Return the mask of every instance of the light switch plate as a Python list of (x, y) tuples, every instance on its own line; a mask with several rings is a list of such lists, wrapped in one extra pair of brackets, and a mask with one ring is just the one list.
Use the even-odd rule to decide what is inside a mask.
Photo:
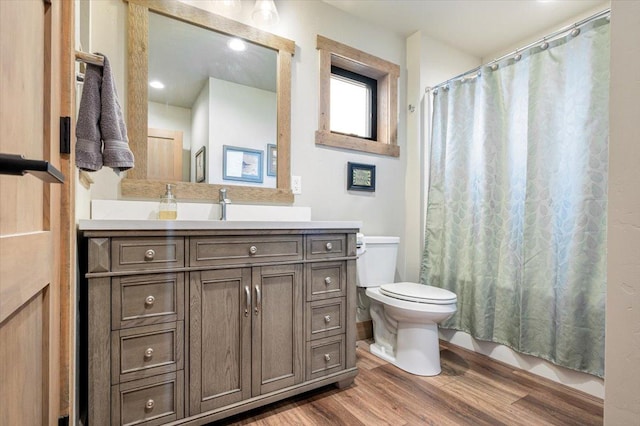
[(295, 194), (301, 194), (302, 192), (301, 176), (291, 176), (291, 185), (292, 193)]

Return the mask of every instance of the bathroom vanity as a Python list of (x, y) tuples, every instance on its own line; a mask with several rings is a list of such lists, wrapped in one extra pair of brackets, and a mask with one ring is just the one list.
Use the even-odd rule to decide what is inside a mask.
[(208, 221), (131, 221), (90, 220), (79, 222), (82, 240), (81, 263), (84, 267), (81, 285), (81, 367), (85, 362), (86, 414), (89, 426), (131, 424), (157, 425), (166, 423), (200, 425), (333, 383), (341, 387), (350, 385), (357, 373), (355, 351), (356, 233), (361, 224), (357, 222), (230, 222)]

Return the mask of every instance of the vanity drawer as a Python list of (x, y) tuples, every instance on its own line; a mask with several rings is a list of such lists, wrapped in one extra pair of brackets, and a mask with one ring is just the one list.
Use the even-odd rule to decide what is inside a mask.
[(312, 302), (307, 304), (307, 311), (306, 315), (307, 321), (307, 340), (314, 340), (335, 335), (345, 333), (345, 298), (336, 298), (327, 300)]
[(307, 236), (306, 249), (306, 259), (323, 259), (347, 256), (347, 241), (346, 234), (328, 234), (324, 235), (313, 235)]
[(113, 277), (112, 282), (112, 290), (111, 294), (112, 300), (112, 329), (116, 329), (175, 321), (184, 320), (184, 273), (166, 273), (162, 274), (141, 275), (125, 277)]
[(341, 297), (346, 295), (346, 262), (343, 261), (339, 262), (330, 262), (310, 263), (306, 265), (307, 301), (315, 300), (319, 300), (336, 297)]
[(163, 375), (112, 386), (112, 425), (126, 425), (141, 424), (147, 426), (161, 425), (184, 417), (184, 394), (183, 371)]
[(163, 373), (174, 372), (183, 368), (182, 348), (184, 344), (183, 333), (183, 321), (178, 322), (121, 330), (112, 332), (112, 383), (116, 383), (144, 378)]
[(344, 335), (340, 335), (313, 341), (307, 343), (307, 380), (311, 380), (320, 377), (339, 371), (345, 368), (345, 344)]
[(243, 264), (270, 262), (294, 261), (301, 260), (303, 255), (302, 236), (293, 236), (285, 235), (283, 236), (221, 237), (205, 237), (199, 238), (194, 236), (190, 241), (190, 266), (209, 266)]
[(184, 267), (184, 238), (159, 237), (157, 238), (113, 238), (111, 247), (112, 253), (112, 270), (116, 272), (123, 271), (133, 271), (177, 268)]

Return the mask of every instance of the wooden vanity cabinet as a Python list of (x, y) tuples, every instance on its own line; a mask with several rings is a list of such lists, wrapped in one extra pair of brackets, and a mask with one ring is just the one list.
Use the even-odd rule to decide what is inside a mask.
[(190, 293), (190, 414), (200, 413), (301, 383), (303, 379), (303, 299), (302, 264), (210, 270), (192, 273)]
[(357, 372), (355, 365), (355, 229), (270, 229), (251, 231), (158, 230), (138, 231), (89, 230), (83, 232), (87, 256), (85, 293), (87, 332), (84, 338), (87, 350), (87, 425), (144, 424), (204, 424), (332, 383), (344, 386), (351, 384)]

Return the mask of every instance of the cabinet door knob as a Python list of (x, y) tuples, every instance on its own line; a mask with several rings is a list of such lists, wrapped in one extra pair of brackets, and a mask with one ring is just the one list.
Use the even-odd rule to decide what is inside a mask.
[(148, 410), (152, 410), (154, 407), (155, 403), (153, 399), (149, 399), (146, 403), (145, 405), (145, 409)]
[(331, 277), (326, 277), (324, 280), (324, 281), (326, 285), (330, 285), (332, 284), (332, 280)]
[(328, 251), (332, 250), (333, 246), (332, 248), (332, 244), (331, 242), (327, 242), (325, 246), (327, 251)]
[(155, 251), (152, 249), (150, 249), (145, 252), (145, 260), (149, 261), (153, 260), (155, 256)]
[(330, 315), (326, 315), (324, 318), (324, 320), (326, 323), (330, 323), (331, 321), (331, 317)]
[(153, 306), (155, 301), (155, 297), (152, 295), (148, 296), (147, 296), (145, 300), (145, 305), (149, 307)]
[(331, 355), (327, 353), (327, 354), (324, 355), (324, 358), (326, 362), (329, 362), (331, 359)]
[(257, 252), (257, 248), (256, 246), (252, 246), (249, 248), (249, 252), (251, 255), (255, 255)]
[(149, 359), (152, 358), (154, 352), (153, 348), (147, 348), (145, 351), (144, 357), (145, 359)]

